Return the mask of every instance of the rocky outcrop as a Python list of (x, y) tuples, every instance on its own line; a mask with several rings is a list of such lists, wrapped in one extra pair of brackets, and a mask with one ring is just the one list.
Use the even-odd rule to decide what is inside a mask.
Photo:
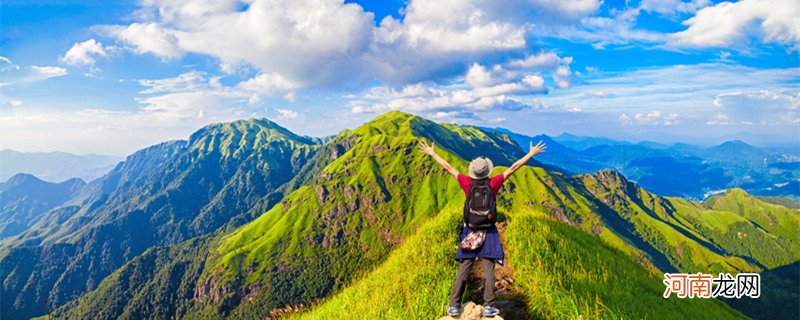
[(462, 306), (461, 313), (460, 317), (454, 317), (446, 316), (439, 319), (440, 320), (453, 320), (457, 319), (462, 320), (480, 320), (484, 319), (499, 320), (503, 320), (502, 316), (487, 317), (483, 317), (483, 307), (472, 302), (470, 302)]

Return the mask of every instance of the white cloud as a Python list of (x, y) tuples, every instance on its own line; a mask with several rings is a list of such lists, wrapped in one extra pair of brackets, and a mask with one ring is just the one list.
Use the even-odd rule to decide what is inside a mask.
[(601, 98), (608, 97), (612, 95), (611, 93), (604, 91), (601, 90), (597, 91), (585, 92), (584, 95), (590, 97), (594, 97)]
[(662, 114), (662, 112), (655, 110), (656, 111), (645, 112), (647, 113), (638, 112), (631, 116), (624, 114), (620, 115), (619, 119), (622, 125), (660, 125), (667, 126), (675, 124), (678, 120), (679, 117), (677, 113)]
[(300, 88), (301, 84), (285, 78), (279, 74), (273, 73), (262, 73), (253, 78), (252, 78), (237, 85), (237, 87), (248, 91), (271, 95), (278, 93), (288, 92)]
[(143, 16), (151, 19), (126, 26), (109, 26), (102, 28), (130, 46), (138, 53), (149, 53), (168, 59), (179, 58), (187, 52), (198, 53), (218, 58), (221, 65), (228, 69), (232, 66), (250, 65), (266, 73), (276, 73), (289, 80), (306, 84), (313, 83), (325, 83), (345, 73), (352, 75), (360, 69), (358, 60), (368, 48), (374, 25), (374, 18), (355, 4), (345, 4), (337, 0), (305, 1), (293, 1), (259, 0), (251, 2), (246, 10), (240, 10), (236, 1), (187, 2), (181, 1), (146, 1), (142, 3), (142, 10), (152, 12)]
[(296, 1), (254, 0), (243, 9), (240, 2), (231, 0), (217, 1), (159, 1), (145, 0), (134, 16), (137, 21), (128, 25), (98, 26), (95, 30), (115, 38), (132, 51), (141, 54), (151, 54), (167, 59), (179, 58), (190, 52), (218, 58), (220, 67), (226, 73), (235, 73), (237, 68), (252, 67), (264, 74), (277, 75), (300, 86), (355, 87), (374, 80), (394, 86), (399, 86), (422, 81), (447, 79), (471, 65), (505, 52), (520, 53), (526, 51), (528, 39), (536, 23), (545, 25), (571, 23), (596, 11), (602, 1), (595, 0), (565, 1), (541, 0), (516, 0), (504, 2), (455, 0), (437, 1), (410, 0), (404, 10), (401, 20), (388, 16), (376, 26), (374, 14), (363, 10), (359, 5), (338, 0), (300, 0)]
[(184, 55), (184, 50), (180, 45), (179, 38), (174, 32), (162, 27), (155, 23), (134, 23), (126, 27), (118, 26), (113, 26), (98, 28), (103, 32), (120, 40), (131, 48), (135, 52), (139, 54), (150, 53), (165, 59), (173, 59), (178, 58)]
[(15, 108), (22, 105), (23, 102), (13, 97), (8, 96), (0, 91), (0, 116), (7, 116), (15, 114)]
[(83, 42), (73, 44), (73, 46), (59, 59), (64, 63), (72, 65), (94, 65), (96, 61), (96, 57), (107, 57), (107, 52), (102, 44), (94, 39), (90, 39)]
[(396, 20), (390, 16), (381, 21), (380, 27), (377, 31), (376, 42), (385, 45), (400, 44), (415, 50), (430, 52), (477, 52), (495, 50), (517, 49), (525, 45), (524, 35), (525, 31), (524, 27), (506, 19), (501, 19), (495, 15), (496, 6), (487, 2), (453, 1), (410, 1), (405, 10), (406, 14), (402, 21)]
[[(745, 123), (766, 125), (748, 127), (749, 131), (767, 134), (785, 134), (786, 128), (797, 119), (797, 103), (800, 84), (796, 81), (800, 68), (772, 69), (761, 69), (726, 63), (712, 63), (708, 64), (684, 65), (641, 69), (627, 72), (607, 73), (601, 78), (587, 76), (569, 90), (553, 90), (547, 95), (539, 97), (545, 105), (560, 105), (578, 108), (587, 113), (613, 115), (619, 124), (624, 124), (630, 129), (645, 125), (665, 125), (679, 126), (693, 132), (721, 132), (732, 133), (743, 130), (738, 125)], [(669, 118), (673, 113), (680, 116), (674, 119)], [(706, 125), (717, 125), (711, 129)]]
[(582, 18), (579, 25), (570, 25), (557, 27), (556, 30), (550, 31), (551, 28), (545, 28), (541, 32), (553, 32), (558, 37), (578, 42), (582, 42), (591, 43), (595, 49), (603, 49), (609, 47), (625, 47), (634, 44), (639, 44), (654, 45), (662, 43), (667, 39), (666, 35), (660, 32), (636, 28), (637, 22), (641, 9), (636, 8), (622, 10), (612, 9), (610, 13), (611, 17), (601, 16), (595, 16)]
[(63, 68), (59, 67), (47, 66), (34, 66), (29, 67), (33, 72), (30, 77), (27, 81), (32, 81), (56, 77), (63, 76), (67, 75), (67, 70)]
[(184, 73), (172, 78), (158, 79), (142, 79), (138, 80), (138, 83), (143, 86), (149, 88), (139, 92), (145, 94), (169, 92), (196, 91), (215, 89), (221, 88), (217, 81), (207, 79), (206, 73), (198, 71), (189, 71), (191, 72)]
[(466, 78), (466, 83), (474, 87), (484, 87), (489, 86), (494, 84), (495, 82), (490, 72), (485, 69), (481, 64), (475, 63), (470, 68), (467, 73)]
[(523, 59), (514, 60), (509, 63), (509, 66), (513, 67), (517, 67), (533, 69), (546, 69), (553, 68), (557, 66), (562, 63), (568, 64), (571, 63), (571, 58), (568, 56), (569, 60), (564, 60), (568, 58), (562, 58), (553, 52), (541, 52), (537, 54), (530, 55)]
[(693, 17), (683, 22), (688, 26), (686, 30), (672, 34), (671, 45), (679, 47), (693, 47), (702, 48), (709, 47), (745, 49), (751, 37), (757, 36), (764, 43), (775, 43), (781, 45), (787, 45), (794, 50), (800, 49), (800, 14), (800, 2), (793, 0), (743, 0), (735, 3), (723, 2), (711, 7), (707, 7), (701, 10)]
[(494, 117), (496, 118), (487, 119), (486, 122), (495, 124), (505, 122), (506, 120), (506, 118), (504, 117)]
[(292, 92), (286, 92), (294, 88), (293, 84), (273, 75), (262, 74), (233, 86), (222, 85), (220, 76), (209, 77), (207, 73), (198, 71), (190, 71), (171, 78), (157, 79), (150, 80), (146, 79), (138, 80), (139, 84), (148, 88), (139, 92), (148, 96), (136, 100), (144, 105), (143, 110), (147, 112), (157, 113), (163, 116), (178, 119), (189, 117), (198, 117), (207, 118), (211, 117), (230, 118), (222, 113), (230, 112), (240, 115), (248, 115), (262, 104), (262, 96), (273, 96), (286, 93), (290, 99), (294, 99)]
[(15, 64), (9, 59), (6, 57), (0, 56), (0, 74), (2, 77), (2, 82), (0, 82), (0, 87), (10, 86), (16, 84), (33, 82), (56, 77), (64, 76), (68, 74), (67, 70), (61, 67), (47, 66), (38, 66), (34, 65), (26, 67), (21, 67)]
[(475, 121), (483, 118), (475, 112), (484, 113), (499, 111), (517, 111), (537, 108), (530, 96), (546, 93), (551, 89), (544, 78), (548, 72), (552, 79), (552, 83), (555, 88), (564, 89), (569, 88), (573, 75), (569, 67), (572, 62), (572, 57), (561, 57), (551, 52), (542, 52), (520, 59), (512, 60), (504, 64), (496, 64), (490, 67), (474, 62), (466, 72), (462, 80), (451, 84), (441, 84), (433, 82), (424, 82), (403, 86), (400, 90), (385, 86), (379, 86), (368, 89), (365, 93), (359, 96), (347, 96), (352, 113), (362, 113), (384, 112), (388, 110), (400, 110), (449, 119), (468, 119)]
[(800, 124), (800, 89), (775, 91), (767, 90), (753, 90), (725, 92), (717, 95), (713, 102), (720, 112), (707, 123), (714, 125), (733, 125), (737, 124), (764, 125)]
[(0, 56), (0, 72), (4, 73), (9, 71), (16, 70), (20, 69), (20, 67), (12, 62), (9, 58), (2, 56)]
[(558, 88), (565, 89), (569, 88), (571, 84), (571, 77), (572, 73), (568, 65), (559, 66), (553, 74), (553, 77), (556, 82), (556, 85)]
[[(199, 128), (210, 123), (223, 122), (252, 117), (265, 117), (268, 113), (264, 102), (252, 99), (253, 95), (264, 95), (263, 88), (222, 84), (219, 77), (210, 77), (206, 72), (190, 71), (172, 78), (158, 79), (142, 79), (137, 81), (144, 89), (140, 91), (141, 96), (135, 99), (141, 107), (132, 111), (119, 111), (95, 108), (73, 111), (61, 110), (41, 112), (20, 109), (4, 112), (13, 101), (1, 96), (3, 112), (0, 122), (8, 139), (16, 142), (13, 147), (26, 149), (65, 150), (76, 152), (98, 152), (97, 148), (103, 148), (103, 152), (122, 154), (162, 141), (172, 139), (184, 139)], [(277, 119), (302, 119), (301, 113), (287, 109), (279, 109)], [(241, 82), (252, 84), (260, 81), (251, 79)]]
[(276, 109), (276, 111), (280, 114), (278, 118), (285, 119), (295, 119), (299, 117), (301, 115), (297, 112), (292, 110), (284, 109)]
[(543, 91), (545, 88), (544, 84), (544, 80), (541, 76), (537, 75), (527, 75), (522, 79), (522, 83), (528, 86), (529, 89), (533, 91)]
[[(761, 43), (787, 46), (792, 50), (800, 50), (800, 14), (800, 2), (793, 0), (744, 0), (737, 2), (722, 2), (712, 6), (709, 0), (682, 1), (678, 0), (644, 0), (637, 6), (620, 9), (612, 8), (607, 16), (594, 16), (582, 18), (579, 25), (537, 26), (537, 33), (547, 37), (563, 38), (573, 41), (590, 43), (597, 49), (612, 47), (646, 46), (661, 49), (673, 50), (683, 48), (726, 48), (747, 51), (753, 39), (760, 39)], [(694, 16), (682, 22), (688, 29), (670, 34), (646, 29), (639, 26), (639, 17), (642, 12), (654, 13), (674, 19), (690, 14)]]
[(685, 2), (680, 0), (642, 0), (638, 8), (648, 12), (653, 12), (668, 16), (673, 16), (677, 14), (688, 13), (694, 13), (710, 4), (710, 0), (694, 0)]

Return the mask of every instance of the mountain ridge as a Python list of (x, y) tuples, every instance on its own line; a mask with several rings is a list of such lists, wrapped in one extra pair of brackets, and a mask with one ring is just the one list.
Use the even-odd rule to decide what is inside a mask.
[[(294, 135), (276, 125), (263, 126), (264, 122), (246, 120), (207, 127), (191, 141), (177, 140), (154, 145), (134, 153), (103, 178), (93, 181), (75, 198), (43, 215), (35, 226), (15, 238), (4, 242), (0, 258), (0, 275), (4, 281), (3, 295), (17, 299), (2, 299), (3, 314), (17, 314), (21, 317), (40, 314), (49, 306), (58, 306), (81, 295), (94, 287), (110, 273), (151, 246), (172, 244), (219, 229), (240, 215), (246, 215), (248, 210), (261, 199), (279, 200), (269, 196), (293, 175), (318, 148), (311, 140)], [(33, 264), (50, 273), (51, 277), (46, 277), (25, 266)], [(25, 305), (14, 304), (14, 300), (26, 301)]]
[[(374, 313), (383, 318), (402, 318), (440, 315), (456, 267), (452, 259), (463, 193), (452, 178), (416, 148), (420, 139), (436, 143), (438, 153), (462, 173), (478, 148), (497, 162), (495, 173), (499, 173), (524, 152), (508, 134), (465, 126), (441, 124), (400, 112), (388, 112), (355, 129), (346, 130), (315, 148), (293, 177), (274, 189), (271, 195), (252, 200), (249, 208), (213, 233), (141, 251), (96, 285), (97, 289), (56, 309), (54, 316), (68, 318), (98, 317), (132, 319), (156, 315), (165, 318), (262, 318), (287, 305), (313, 305), (293, 316), (316, 318), (356, 317)], [(663, 287), (656, 277), (668, 266), (683, 273), (713, 270), (758, 271), (767, 266), (800, 259), (791, 244), (769, 242), (772, 236), (787, 237), (785, 230), (798, 230), (798, 211), (758, 201), (748, 195), (731, 192), (736, 198), (720, 198), (709, 204), (655, 195), (613, 170), (570, 176), (531, 160), (505, 183), (498, 199), (510, 260), (514, 272), (511, 298), (526, 305), (533, 316), (554, 317), (597, 316), (637, 316), (628, 300), (636, 296), (652, 310), (668, 306), (676, 311), (666, 315), (675, 318), (702, 310), (708, 315), (742, 316), (718, 301), (678, 302), (661, 298)], [(764, 256), (748, 256), (747, 247), (727, 246), (720, 236), (736, 236), (736, 231), (746, 231), (753, 240), (752, 245), (774, 245), (788, 249)], [(238, 146), (253, 139), (200, 139), (191, 152), (222, 150), (230, 156), (244, 155)], [(603, 292), (603, 274), (635, 274), (622, 292)], [(360, 306), (341, 302), (365, 299), (362, 282), (376, 288), (373, 302)], [(29, 250), (70, 250), (62, 246), (30, 247), (11, 252), (15, 259)], [(778, 225), (762, 231), (746, 229), (767, 217)], [(738, 203), (757, 204), (769, 213), (742, 211)], [(423, 280), (434, 287), (414, 292)], [(564, 261), (581, 261), (586, 264), (577, 269)], [(0, 257), (0, 271), (11, 261)], [(537, 290), (536, 282), (546, 284), (545, 291)], [(384, 291), (397, 284), (400, 291)], [(406, 302), (396, 305), (390, 296)], [(416, 257), (416, 264), (408, 264), (409, 257)], [(603, 258), (597, 250), (616, 258)], [(712, 220), (690, 219), (704, 215)], [(3, 283), (15, 283), (7, 275)], [(592, 279), (584, 284), (576, 279)]]

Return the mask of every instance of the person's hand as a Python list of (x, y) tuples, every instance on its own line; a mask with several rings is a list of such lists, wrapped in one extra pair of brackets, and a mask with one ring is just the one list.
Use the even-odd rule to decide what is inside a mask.
[(429, 155), (433, 155), (435, 153), (434, 149), (435, 143), (433, 143), (430, 145), (429, 145), (424, 141), (420, 141), (419, 148), (425, 153)]
[(533, 156), (546, 151), (546, 146), (543, 141), (539, 141), (534, 147), (531, 140), (530, 145), (530, 149), (529, 153)]

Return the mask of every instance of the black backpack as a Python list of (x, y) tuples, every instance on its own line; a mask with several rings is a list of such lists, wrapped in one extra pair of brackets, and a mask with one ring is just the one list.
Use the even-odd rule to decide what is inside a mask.
[(495, 223), (497, 213), (495, 196), (491, 188), (490, 180), (487, 178), (472, 181), (467, 197), (464, 208), (464, 220), (468, 227), (472, 229), (484, 229), (492, 227)]

